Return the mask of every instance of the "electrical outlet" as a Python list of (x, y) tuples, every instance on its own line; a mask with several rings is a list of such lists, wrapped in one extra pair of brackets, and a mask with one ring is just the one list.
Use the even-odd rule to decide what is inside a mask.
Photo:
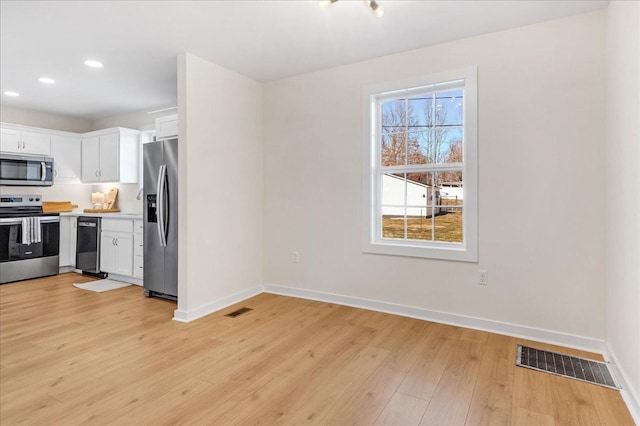
[(488, 285), (488, 271), (484, 270), (479, 270), (478, 273), (478, 284), (481, 285)]
[(292, 255), (292, 259), (293, 263), (299, 263), (300, 258), (299, 253), (298, 251), (294, 251)]

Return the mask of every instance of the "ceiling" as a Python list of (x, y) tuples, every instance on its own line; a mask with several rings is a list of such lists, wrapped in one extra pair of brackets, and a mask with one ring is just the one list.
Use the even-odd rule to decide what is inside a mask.
[[(20, 93), (19, 97), (1, 96), (2, 105), (61, 114), (92, 120), (134, 111), (176, 105), (176, 56), (186, 51), (260, 81), (267, 81), (467, 37), (606, 8), (609, 1), (586, 0), (552, 1), (420, 1), (378, 0), (385, 10), (383, 18), (375, 17), (362, 0), (342, 0), (323, 10), (315, 0), (295, 1), (3, 1), (0, 5), (0, 92), (13, 91)], [(82, 63), (91, 57), (105, 63), (102, 69), (90, 69)], [(37, 80), (44, 76), (56, 79), (55, 85), (45, 86)]]

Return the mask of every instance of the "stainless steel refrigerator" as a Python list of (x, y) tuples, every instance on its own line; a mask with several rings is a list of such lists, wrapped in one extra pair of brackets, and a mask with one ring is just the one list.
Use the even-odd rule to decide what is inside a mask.
[(156, 296), (173, 300), (177, 300), (178, 267), (178, 139), (173, 139), (143, 144), (143, 182), (145, 206), (144, 211), (144, 294), (149, 297)]

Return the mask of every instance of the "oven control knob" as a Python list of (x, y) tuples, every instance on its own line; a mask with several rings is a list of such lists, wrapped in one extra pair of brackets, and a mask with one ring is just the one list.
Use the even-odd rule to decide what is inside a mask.
[(30, 199), (29, 197), (29, 201), (33, 201), (35, 200), (31, 197)]
[(40, 198), (36, 198), (35, 201), (40, 201)]

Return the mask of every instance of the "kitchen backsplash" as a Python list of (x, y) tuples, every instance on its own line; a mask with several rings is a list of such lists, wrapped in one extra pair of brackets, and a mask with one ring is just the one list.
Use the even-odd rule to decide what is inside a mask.
[(54, 184), (53, 186), (47, 187), (2, 186), (0, 186), (0, 195), (29, 195), (33, 194), (42, 195), (44, 201), (69, 201), (73, 204), (77, 204), (78, 208), (73, 211), (80, 214), (85, 208), (92, 208), (91, 197), (91, 192), (101, 192), (106, 193), (112, 188), (118, 188), (119, 191), (117, 199), (118, 206), (123, 213), (142, 213), (142, 199), (137, 201), (136, 197), (139, 189), (139, 184), (107, 184), (93, 185), (71, 184)]
[(142, 196), (140, 200), (136, 199), (139, 189), (139, 184), (121, 184), (100, 184), (91, 186), (91, 192), (98, 192), (107, 193), (112, 188), (118, 188), (117, 204), (122, 213), (143, 213), (142, 205), (143, 207)]

